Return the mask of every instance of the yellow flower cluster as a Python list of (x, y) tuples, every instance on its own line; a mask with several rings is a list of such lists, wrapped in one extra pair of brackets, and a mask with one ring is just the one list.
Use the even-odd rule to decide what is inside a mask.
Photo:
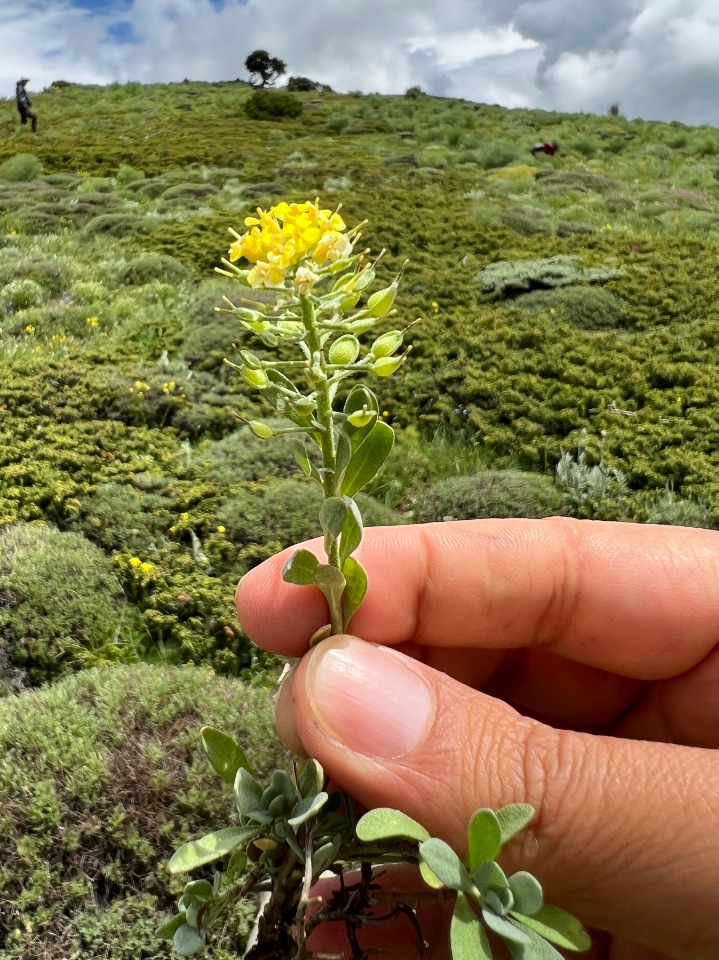
[(25, 333), (29, 335), (33, 334), (35, 330), (35, 326), (31, 324), (27, 324), (25, 328)]
[(148, 574), (155, 569), (152, 563), (142, 561), (137, 557), (132, 557), (129, 561), (130, 567), (137, 569), (143, 573)]
[[(251, 229), (242, 236), (231, 230), (236, 239), (229, 248), (229, 258), (232, 263), (243, 257), (253, 263), (254, 267), (249, 271), (248, 282), (252, 287), (275, 286), (281, 285), (290, 269), (306, 259), (311, 259), (317, 268), (352, 255), (351, 239), (344, 232), (347, 227), (338, 212), (319, 208), (318, 202), (290, 203), (283, 201), (267, 211), (257, 208), (258, 217), (246, 217), (244, 223)], [(309, 293), (319, 277), (308, 269), (300, 267), (302, 294)]]
[(96, 328), (99, 326), (99, 318), (95, 316), (91, 316), (86, 319), (87, 324), (91, 327)]

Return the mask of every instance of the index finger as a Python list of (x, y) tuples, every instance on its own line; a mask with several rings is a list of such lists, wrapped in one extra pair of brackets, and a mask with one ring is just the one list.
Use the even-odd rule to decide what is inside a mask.
[[(475, 520), (367, 529), (357, 555), (368, 573), (369, 585), (365, 601), (351, 622), (352, 633), (375, 643), (507, 650), (540, 645), (574, 661), (635, 678), (650, 680), (681, 674), (704, 658), (719, 641), (719, 533), (702, 529), (551, 518), (543, 520)], [(284, 583), (280, 573), (293, 547), (252, 570), (239, 582), (237, 593), (238, 616), (248, 636), (261, 647), (288, 656), (302, 656), (313, 632), (329, 620), (325, 602), (318, 590)], [(305, 545), (321, 557), (320, 540)]]

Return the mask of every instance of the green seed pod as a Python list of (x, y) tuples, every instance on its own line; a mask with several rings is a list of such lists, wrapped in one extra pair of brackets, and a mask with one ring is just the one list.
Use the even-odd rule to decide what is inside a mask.
[(377, 412), (373, 410), (368, 410), (366, 406), (363, 406), (362, 410), (353, 413), (347, 416), (347, 422), (357, 428), (362, 428), (366, 426), (377, 416)]
[(262, 369), (262, 363), (258, 357), (249, 351), (241, 350), (240, 355), (245, 365), (250, 368), (257, 370)]
[(377, 291), (368, 298), (367, 309), (372, 316), (380, 317), (386, 315), (392, 307), (395, 299), (399, 283), (397, 278), (390, 286), (382, 290)]
[(316, 401), (307, 397), (302, 397), (296, 400), (288, 400), (294, 410), (298, 413), (303, 416), (311, 415), (314, 411), (316, 407)]
[(403, 342), (403, 332), (398, 330), (394, 330), (386, 333), (377, 338), (372, 345), (371, 351), (376, 358), (388, 357), (394, 354)]
[(328, 358), (331, 364), (345, 365), (354, 363), (359, 355), (360, 349), (360, 344), (356, 337), (349, 334), (340, 337), (331, 344), (328, 353)]
[(405, 354), (398, 357), (382, 357), (378, 359), (371, 365), (371, 369), (377, 376), (384, 377), (390, 376), (398, 370), (405, 358)]
[(258, 438), (264, 440), (272, 439), (275, 435), (275, 431), (266, 424), (258, 421), (250, 421), (248, 425), (252, 433)]
[(359, 301), (361, 294), (360, 290), (355, 290), (347, 295), (339, 304), (339, 310), (342, 312), (349, 312), (356, 306)]
[(246, 367), (241, 368), (241, 372), (244, 379), (251, 387), (262, 390), (268, 387), (270, 382), (268, 377), (264, 370), (259, 370), (251, 368), (244, 366)]
[(276, 332), (284, 339), (294, 340), (301, 339), (305, 332), (303, 324), (299, 321), (287, 320), (279, 320), (275, 325)]

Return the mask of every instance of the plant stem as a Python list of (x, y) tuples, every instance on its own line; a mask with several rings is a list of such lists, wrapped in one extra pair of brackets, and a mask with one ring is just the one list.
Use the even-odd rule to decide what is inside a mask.
[[(332, 407), (325, 359), (322, 347), (313, 304), (308, 296), (300, 296), (303, 324), (307, 333), (307, 342), (312, 358), (318, 358), (319, 372), (312, 378), (316, 393), (317, 420), (324, 429), (321, 432), (320, 441), (324, 471), (323, 476), (323, 488), (326, 499), (337, 495), (336, 458), (336, 444), (334, 431)], [(344, 628), (341, 605), (330, 603), (330, 610), (332, 634), (342, 633)], [(329, 537), (328, 562), (340, 569), (339, 541), (334, 537)]]

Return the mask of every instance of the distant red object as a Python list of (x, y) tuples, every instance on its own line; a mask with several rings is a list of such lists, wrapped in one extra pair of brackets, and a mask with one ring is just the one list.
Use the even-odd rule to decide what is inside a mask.
[(543, 153), (546, 155), (552, 156), (559, 152), (559, 144), (555, 141), (547, 141), (534, 144), (534, 145), (530, 150), (533, 156), (539, 153)]

